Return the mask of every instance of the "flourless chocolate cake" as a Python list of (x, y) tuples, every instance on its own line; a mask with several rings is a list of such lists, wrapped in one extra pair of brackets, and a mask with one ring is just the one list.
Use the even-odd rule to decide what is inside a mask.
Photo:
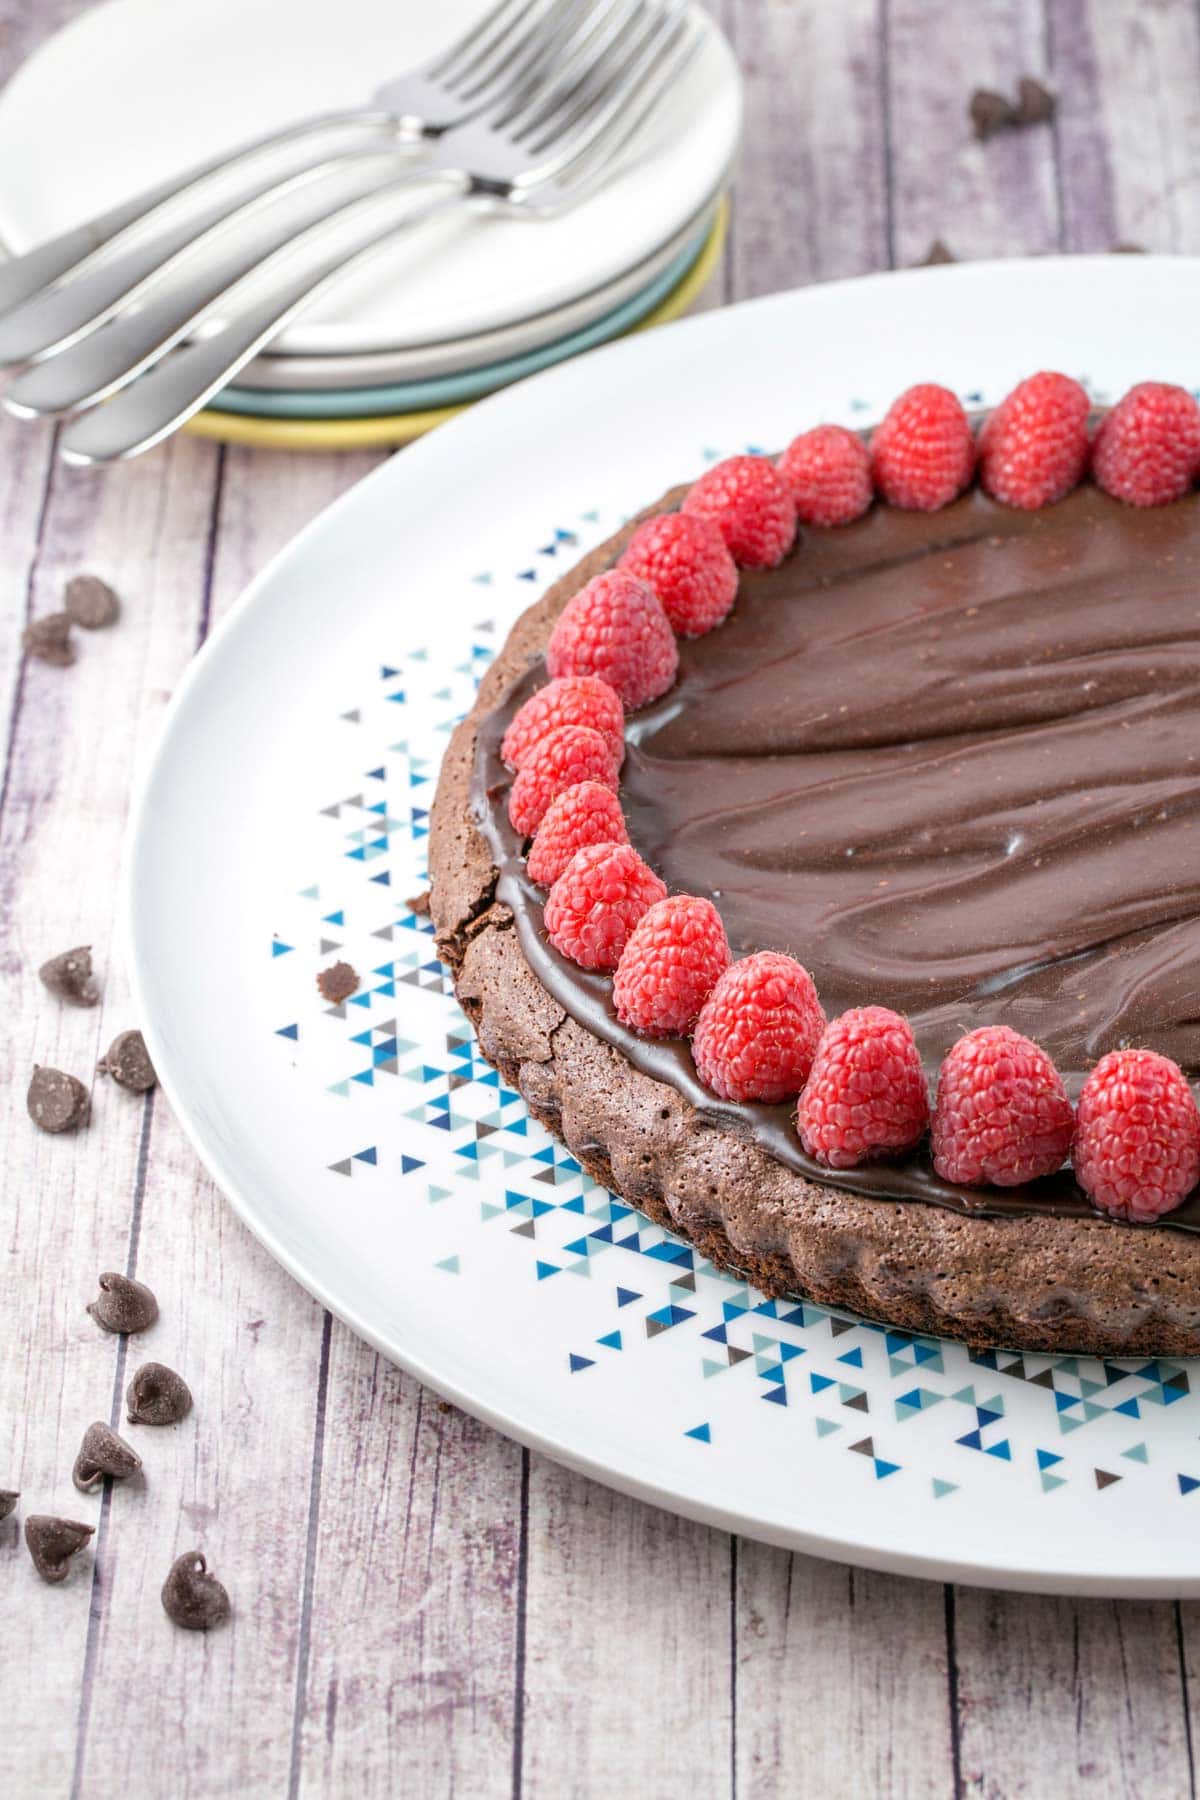
[[(679, 642), (678, 676), (659, 700), (627, 716), (619, 794), (631, 843), (672, 894), (705, 895), (718, 907), (734, 960), (764, 950), (789, 952), (810, 972), (827, 1019), (878, 1004), (908, 1017), (932, 1092), (944, 1057), (968, 1032), (1008, 1025), (1049, 1053), (1073, 1102), (1106, 1052), (1144, 1045), (1200, 1077), (1200, 493), (1137, 507), (1086, 481), (1055, 503), (1025, 511), (973, 487), (936, 511), (907, 510), (879, 499), (855, 522), (827, 528), (805, 524), (778, 567), (740, 570), (736, 602), (720, 628)], [(1200, 1352), (1200, 1198), (1195, 1191), (1152, 1225), (1130, 1224), (1099, 1211), (1070, 1168), (1017, 1186), (956, 1186), (935, 1171), (927, 1138), (903, 1154), (830, 1169), (802, 1147), (794, 1101), (721, 1100), (700, 1081), (686, 1038), (647, 1038), (617, 1019), (609, 975), (579, 967), (546, 939), (543, 893), (525, 873), (527, 842), (510, 824), (502, 737), (523, 702), (547, 682), (546, 644), (565, 605), (624, 551), (636, 521), (582, 562), (519, 620), (447, 752), (431, 832), (432, 909), (440, 947), (485, 1052), (592, 1175), (769, 1294), (799, 1294), (917, 1331), (1033, 1349), (1182, 1355)], [(649, 510), (656, 515), (679, 507), (681, 488)]]

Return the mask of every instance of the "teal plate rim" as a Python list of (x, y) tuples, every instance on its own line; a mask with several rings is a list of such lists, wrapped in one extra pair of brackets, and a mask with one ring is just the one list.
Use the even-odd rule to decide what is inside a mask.
[(271, 418), (352, 418), (420, 410), (472, 400), (601, 344), (638, 324), (683, 280), (704, 249), (713, 230), (721, 203), (718, 199), (698, 233), (652, 283), (608, 314), (563, 338), (519, 356), (459, 374), (410, 383), (328, 390), (293, 390), (286, 392), (229, 386), (209, 403), (212, 411)]

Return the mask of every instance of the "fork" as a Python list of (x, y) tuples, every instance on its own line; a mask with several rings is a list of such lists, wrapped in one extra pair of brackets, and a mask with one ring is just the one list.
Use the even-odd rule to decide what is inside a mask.
[[(377, 192), (334, 208), (285, 249), (274, 252), (261, 267), (272, 274), (296, 247), (317, 243), (332, 224), (355, 220), (377, 197), (416, 182), (431, 185), (417, 209), (420, 220), (467, 198), (513, 217), (550, 215), (576, 203), (603, 182), (696, 53), (705, 37), (686, 0), (623, 0), (609, 11), (602, 44), (586, 66), (517, 104), (501, 117), (471, 122), (433, 143), (428, 168), (386, 181)], [(75, 419), (63, 432), (59, 452), (68, 463), (80, 466), (118, 460), (140, 453), (165, 438), (216, 394), (270, 339), (331, 283), (415, 223), (412, 215), (382, 227), (368, 219), (371, 235), (348, 254), (340, 250), (298, 273), (286, 274), (221, 329), (175, 353), (112, 399)]]
[[(0, 267), (0, 367), (17, 365), (58, 350), (106, 322), (126, 303), (137, 298), (158, 275), (176, 265), (237, 220), (345, 162), (403, 146), (410, 155), (420, 144), (482, 113), (490, 105), (519, 97), (542, 75), (578, 25), (594, 11), (599, 0), (497, 0), (490, 10), (453, 44), (420, 67), (383, 85), (370, 106), (314, 116), (241, 146), (143, 194)], [(302, 138), (350, 129), (369, 133), (366, 145), (323, 150), (285, 172), (261, 178), (253, 187), (171, 222), (169, 217), (216, 179)], [(165, 214), (164, 228), (146, 242), (143, 229), (157, 222)]]
[[(245, 237), (192, 278), (161, 291), (165, 278), (200, 241), (184, 230), (184, 243), (156, 267), (153, 248), (140, 247), (130, 257), (146, 269), (132, 287), (123, 272), (129, 257), (110, 264), (0, 322), (0, 364), (20, 345), (12, 360), (26, 360), (32, 330), (46, 346), (33, 366), (11, 384), (2, 401), (9, 412), (25, 419), (92, 405), (125, 384), (184, 338), (206, 309), (273, 254), (302, 241), (306, 229), (330, 219), (332, 198), (319, 190), (301, 211), (265, 220), (252, 240)], [(507, 116), (544, 90), (547, 69), (559, 85), (580, 77), (619, 25), (625, 8), (620, 0), (554, 0), (509, 50), (502, 67), (490, 61), (486, 78), (471, 70), (462, 99), (477, 107), (482, 94), (486, 116)], [(373, 198), (388, 182), (390, 170), (378, 168), (379, 145), (358, 154), (374, 162), (343, 183), (341, 206)], [(313, 182), (313, 171), (267, 187), (267, 198), (281, 198), (297, 181)], [(126, 301), (146, 295), (142, 308), (129, 317), (114, 318)], [(260, 208), (264, 196), (258, 191), (237, 210), (242, 215)], [(203, 237), (216, 236), (234, 215), (226, 210)]]

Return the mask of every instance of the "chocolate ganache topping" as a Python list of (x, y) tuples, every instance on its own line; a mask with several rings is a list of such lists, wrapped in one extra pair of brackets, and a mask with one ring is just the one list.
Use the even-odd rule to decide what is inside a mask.
[[(973, 1027), (1003, 1021), (1044, 1045), (1073, 1095), (1104, 1051), (1141, 1043), (1176, 1059), (1195, 1083), (1200, 1059), (1200, 494), (1157, 509), (1133, 510), (1088, 485), (1041, 512), (1015, 512), (974, 491), (933, 516), (878, 505), (848, 528), (806, 531), (778, 570), (742, 571), (736, 608), (719, 631), (680, 645), (680, 677), (665, 699), (629, 720), (621, 796), (632, 842), (672, 890), (711, 896), (720, 910), (735, 957), (764, 947), (792, 952), (810, 969), (828, 1017), (873, 1002), (908, 1014), (931, 1080), (951, 1043)], [(918, 1199), (985, 1215), (1042, 1210), (1097, 1217), (1067, 1172), (1020, 1189), (968, 1191), (939, 1181), (924, 1149), (905, 1161), (830, 1172), (801, 1150), (789, 1108), (721, 1104), (698, 1083), (686, 1043), (646, 1043), (615, 1020), (607, 983), (560, 958), (541, 931), (541, 894), (524, 877), (520, 842), (508, 823), (500, 738), (517, 705), (547, 678), (539, 663), (479, 734), (474, 811), (498, 866), (498, 897), (512, 908), (528, 961), (563, 1008), (704, 1111), (756, 1137), (778, 1159), (823, 1183), (882, 1199)], [(1196, 1196), (1160, 1224), (1200, 1231)]]

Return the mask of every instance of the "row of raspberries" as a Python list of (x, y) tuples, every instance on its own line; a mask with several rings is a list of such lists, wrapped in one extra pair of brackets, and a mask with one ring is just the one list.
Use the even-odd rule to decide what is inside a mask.
[(612, 974), (616, 1016), (644, 1036), (689, 1036), (698, 1077), (722, 1100), (796, 1105), (796, 1125), (805, 1150), (823, 1166), (840, 1169), (912, 1149), (929, 1133), (935, 1172), (956, 1186), (1014, 1186), (1054, 1173), (1070, 1156), (1078, 1182), (1099, 1209), (1145, 1223), (1178, 1206), (1200, 1179), (1200, 1114), (1179, 1066), (1148, 1050), (1115, 1050), (1097, 1063), (1073, 1109), (1052, 1061), (1040, 1047), (1004, 1025), (980, 1027), (955, 1044), (941, 1066), (933, 1108), (909, 1021), (885, 1007), (859, 1007), (827, 1022), (809, 972), (793, 957), (767, 950), (733, 961), (720, 913), (708, 898), (672, 895), (631, 844), (618, 795), (626, 714), (666, 694), (678, 669), (677, 637), (697, 637), (721, 624), (737, 599), (738, 566), (773, 566), (793, 547), (798, 519), (825, 527), (848, 523), (866, 511), (876, 493), (896, 506), (932, 510), (957, 497), (977, 472), (986, 491), (1007, 504), (1032, 509), (1062, 498), (1090, 469), (1101, 488), (1134, 505), (1156, 505), (1181, 496), (1200, 473), (1200, 405), (1182, 389), (1148, 382), (1129, 391), (1089, 441), (1087, 396), (1077, 382), (1047, 372), (1021, 383), (989, 418), (977, 440), (956, 396), (930, 383), (911, 389), (894, 404), (868, 446), (840, 426), (820, 426), (796, 439), (776, 465), (762, 456), (735, 457), (710, 469), (688, 492), (679, 511), (642, 522), (615, 568), (593, 578), (563, 608), (546, 647), (549, 682), (521, 705), (504, 736), (500, 754), (513, 771), (509, 820), (529, 846), (528, 879), (547, 890), (544, 929), (558, 952), (585, 969)]

